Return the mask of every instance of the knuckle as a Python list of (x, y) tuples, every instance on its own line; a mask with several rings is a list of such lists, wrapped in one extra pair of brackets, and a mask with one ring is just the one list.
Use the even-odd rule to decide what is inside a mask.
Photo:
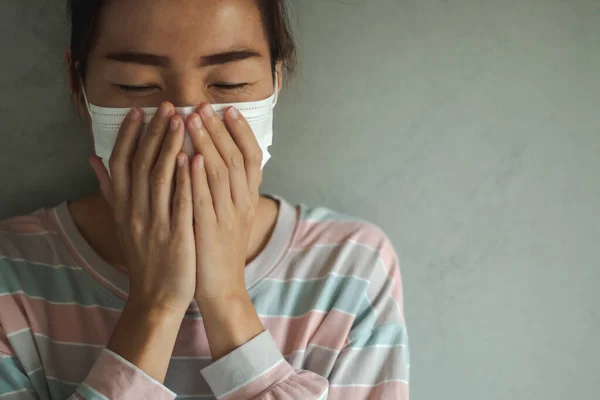
[(262, 150), (258, 149), (256, 152), (252, 153), (249, 157), (249, 161), (251, 166), (262, 166), (263, 154)]
[(161, 171), (155, 171), (152, 175), (151, 179), (153, 186), (157, 187), (158, 188), (162, 188), (168, 185), (169, 184), (169, 180), (167, 176)]
[(174, 210), (178, 212), (184, 212), (188, 210), (189, 205), (191, 202), (191, 198), (184, 194), (180, 194), (176, 196), (175, 196), (174, 200), (173, 205)]
[(143, 158), (139, 156), (138, 155), (135, 159), (134, 164), (134, 168), (137, 172), (142, 173), (148, 173), (149, 169), (149, 163)]
[(111, 172), (120, 172), (120, 166), (121, 164), (119, 158), (114, 156), (111, 156), (109, 160), (109, 167)]
[(133, 213), (130, 217), (128, 223), (129, 229), (133, 237), (141, 237), (144, 233), (146, 229), (145, 225), (146, 225), (143, 219), (140, 215)]
[(229, 164), (231, 168), (240, 169), (244, 167), (244, 160), (242, 154), (238, 152), (239, 153), (234, 154), (229, 157)]
[(225, 183), (229, 181), (229, 171), (226, 165), (221, 165), (214, 169), (213, 175), (216, 181), (221, 183)]

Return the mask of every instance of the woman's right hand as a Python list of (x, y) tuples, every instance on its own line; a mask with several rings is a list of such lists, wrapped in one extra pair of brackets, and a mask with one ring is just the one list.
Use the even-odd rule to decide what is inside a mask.
[(149, 125), (146, 133), (140, 140), (143, 124), (143, 112), (139, 109), (133, 109), (122, 125), (109, 163), (112, 179), (98, 158), (90, 160), (99, 181), (103, 195), (112, 208), (117, 227), (117, 235), (126, 261), (130, 285), (129, 302), (146, 311), (163, 310), (185, 311), (194, 298), (196, 278), (195, 244), (193, 224), (192, 194), (188, 156), (181, 152), (184, 140), (184, 123), (181, 116), (175, 114), (173, 104), (163, 103)]

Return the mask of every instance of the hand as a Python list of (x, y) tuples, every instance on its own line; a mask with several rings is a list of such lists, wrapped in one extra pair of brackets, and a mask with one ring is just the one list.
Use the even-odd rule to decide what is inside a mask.
[(197, 113), (190, 115), (187, 123), (191, 138), (196, 150), (200, 155), (194, 157), (192, 164), (192, 189), (197, 272), (195, 297), (202, 311), (203, 304), (226, 299), (247, 297), (244, 272), (249, 238), (259, 200), (259, 187), (262, 181), (262, 151), (247, 121), (234, 107), (229, 107), (226, 111), (222, 122), (209, 104), (203, 104)]
[(184, 120), (176, 114), (171, 103), (163, 103), (148, 127), (147, 132), (137, 143), (142, 130), (143, 114), (139, 109), (133, 109), (122, 125), (110, 161), (111, 179), (102, 163), (96, 158), (91, 162), (100, 183), (104, 197), (111, 206), (117, 226), (117, 234), (126, 260), (130, 284), (129, 303), (134, 302), (137, 307), (153, 311), (157, 309), (185, 311), (193, 299), (196, 288), (196, 251), (194, 238), (192, 196), (188, 157), (181, 151), (184, 139)]

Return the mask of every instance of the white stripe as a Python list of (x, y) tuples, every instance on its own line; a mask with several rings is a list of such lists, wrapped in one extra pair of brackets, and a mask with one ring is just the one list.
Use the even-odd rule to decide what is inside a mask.
[(263, 281), (270, 281), (279, 283), (296, 282), (311, 282), (325, 280), (330, 277), (345, 278), (355, 278), (359, 280), (364, 282), (369, 283), (369, 280), (364, 278), (357, 275), (342, 275), (334, 272), (328, 271), (326, 275), (313, 278), (296, 278), (284, 279), (268, 278), (264, 278)]
[(398, 348), (405, 348), (406, 346), (407, 345), (403, 344), (383, 345), (377, 344), (379, 345), (374, 345), (363, 347), (347, 347), (343, 350), (349, 349), (356, 350), (360, 350), (378, 348), (385, 348), (389, 349)]
[(329, 392), (328, 386), (326, 389), (325, 387), (325, 392), (323, 394), (319, 399), (320, 400), (327, 400)]
[(12, 231), (0, 230), (0, 234), (4, 233), (5, 234), (13, 235), (18, 236), (31, 236), (29, 237), (35, 236), (52, 235), (57, 236), (57, 232), (47, 231), (33, 233), (27, 232), (16, 232)]
[(122, 363), (132, 369), (138, 372), (149, 382), (159, 387), (164, 390), (169, 392), (173, 397), (178, 395), (172, 391), (164, 385), (148, 375), (147, 373), (118, 354), (114, 352), (107, 348), (103, 350), (109, 355)]
[(42, 300), (50, 304), (57, 305), (72, 305), (87, 309), (98, 309), (112, 311), (122, 312), (122, 309), (113, 308), (97, 305), (83, 305), (79, 303), (73, 302), (54, 302), (38, 296), (32, 296), (23, 291), (20, 290), (9, 293), (0, 294), (0, 297), (7, 296), (11, 296), (15, 294), (18, 294), (33, 300)]
[(105, 345), (96, 345), (84, 343), (64, 342), (55, 340), (43, 334), (39, 333), (34, 333), (34, 336), (42, 338), (47, 340), (53, 343), (61, 345), (65, 345), (79, 347), (89, 347), (102, 349), (106, 347)]
[(396, 382), (401, 383), (408, 384), (408, 380), (396, 379), (389, 379), (391, 380), (386, 380), (375, 383), (371, 385), (367, 384), (331, 384), (328, 386), (332, 387), (339, 388), (358, 387), (362, 387), (367, 388), (373, 387), (373, 388), (383, 384)]
[(58, 378), (51, 376), (46, 376), (46, 379), (49, 380), (56, 381), (64, 384), (76, 386), (79, 386), (81, 383), (62, 380)]
[(11, 258), (7, 256), (0, 256), (0, 260), (2, 260), (6, 259), (10, 261), (22, 262), (35, 265), (38, 266), (45, 267), (53, 269), (64, 269), (77, 270), (81, 270), (81, 267), (77, 267), (64, 265), (55, 265), (44, 263), (36, 262), (19, 258)]
[(27, 331), (29, 331), (32, 329), (29, 327), (22, 329), (18, 331), (12, 333), (5, 335), (9, 338), (20, 334)]
[(284, 359), (282, 359), (274, 365), (261, 373), (260, 375), (256, 376), (242, 384), (225, 393), (224, 393), (217, 397), (220, 398), (228, 396), (228, 395), (237, 391), (251, 383), (257, 380), (261, 377), (268, 373), (279, 366), (281, 363), (288, 362)]
[(97, 279), (102, 281), (108, 286), (109, 286), (119, 293), (124, 297), (128, 297), (128, 294), (124, 292), (109, 281), (104, 278), (104, 277), (88, 264), (86, 259), (78, 251), (76, 246), (74, 246), (69, 235), (66, 234), (66, 231), (57, 213), (57, 209), (53, 209), (54, 216), (57, 223), (62, 232), (65, 233), (64, 236), (70, 247), (79, 257), (87, 266), (94, 274)]
[(20, 390), (19, 390), (2, 394), (0, 394), (0, 398), (6, 397), (20, 393), (30, 392), (35, 394), (35, 390), (33, 389), (22, 389)]
[(43, 367), (40, 367), (36, 369), (31, 371), (25, 373), (29, 376), (32, 375), (38, 372), (43, 370)]
[(346, 315), (348, 315), (352, 317), (356, 317), (355, 315), (346, 311), (342, 310), (338, 308), (331, 308), (331, 309), (327, 311), (317, 310), (311, 310), (299, 316), (295, 316), (275, 315), (266, 315), (260, 314), (258, 315), (262, 318), (275, 318), (296, 319), (300, 319), (307, 316), (307, 315), (312, 313), (315, 314), (327, 314), (331, 311), (337, 311)]

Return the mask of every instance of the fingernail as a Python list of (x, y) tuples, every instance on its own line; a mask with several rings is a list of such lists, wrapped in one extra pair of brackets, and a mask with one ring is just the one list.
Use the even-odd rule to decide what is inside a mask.
[(186, 161), (186, 157), (182, 155), (179, 155), (177, 159), (178, 165), (179, 167), (183, 167), (184, 166)]
[(229, 116), (233, 119), (236, 120), (239, 118), (239, 111), (234, 107), (230, 107), (228, 111)]
[(201, 119), (198, 114), (194, 114), (191, 120), (192, 126), (198, 130), (202, 129), (202, 123)]
[(179, 118), (175, 117), (174, 116), (171, 120), (171, 122), (170, 127), (171, 131), (177, 131), (178, 128), (180, 123)]
[(161, 116), (165, 117), (169, 116), (171, 111), (171, 107), (169, 103), (162, 103), (160, 107), (160, 112)]
[(204, 166), (204, 157), (201, 156), (195, 160), (194, 166), (199, 169), (203, 168)]
[(211, 105), (206, 105), (203, 109), (203, 111), (202, 111), (205, 116), (210, 118), (214, 116), (215, 114), (215, 113)]

